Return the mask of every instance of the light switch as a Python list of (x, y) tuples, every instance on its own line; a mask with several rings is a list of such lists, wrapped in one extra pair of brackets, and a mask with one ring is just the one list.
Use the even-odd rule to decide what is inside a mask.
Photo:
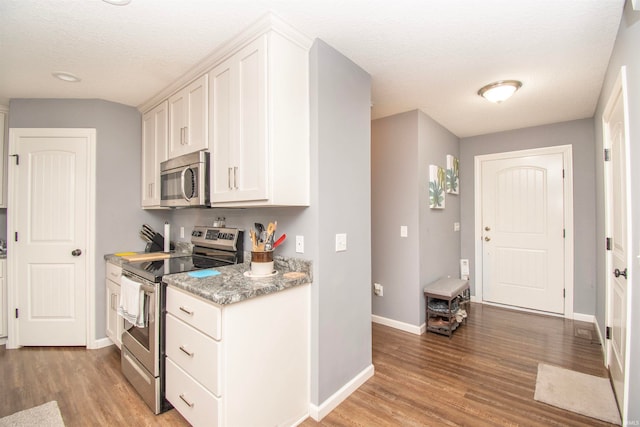
[(460, 223), (458, 222), (454, 222), (454, 231), (460, 231)]
[(400, 237), (408, 237), (408, 227), (406, 226), (400, 226)]
[(344, 232), (340, 234), (336, 234), (335, 241), (335, 248), (336, 252), (342, 251), (346, 251), (347, 249), (347, 236)]
[(298, 235), (296, 237), (296, 253), (304, 253), (304, 236)]

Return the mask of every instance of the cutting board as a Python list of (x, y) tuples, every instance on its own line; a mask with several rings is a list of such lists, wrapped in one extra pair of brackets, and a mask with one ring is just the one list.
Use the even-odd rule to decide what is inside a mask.
[(167, 253), (156, 252), (152, 253), (142, 253), (130, 255), (122, 255), (121, 258), (125, 260), (130, 262), (141, 261), (151, 261), (170, 258), (171, 255)]

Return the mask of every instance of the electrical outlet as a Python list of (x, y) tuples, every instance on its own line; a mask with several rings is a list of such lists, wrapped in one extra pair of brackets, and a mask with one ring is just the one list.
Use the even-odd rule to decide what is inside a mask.
[(347, 235), (346, 233), (342, 233), (340, 234), (336, 234), (335, 239), (335, 251), (337, 252), (342, 251), (346, 251), (347, 249)]
[(377, 296), (383, 296), (383, 287), (382, 285), (378, 283), (374, 283), (374, 294)]
[(454, 222), (454, 231), (460, 231), (460, 223), (458, 222)]
[(296, 237), (296, 253), (304, 253), (304, 236), (298, 235)]
[(185, 237), (184, 228), (185, 227), (180, 227), (180, 238), (184, 238)]
[(408, 227), (406, 226), (400, 226), (400, 237), (408, 237)]

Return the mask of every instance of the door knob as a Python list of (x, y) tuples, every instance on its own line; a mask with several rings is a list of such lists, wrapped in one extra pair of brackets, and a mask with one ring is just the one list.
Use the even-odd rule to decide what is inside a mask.
[(624, 269), (624, 271), (620, 271), (617, 267), (614, 271), (614, 276), (617, 277), (623, 276), (626, 280), (627, 278), (627, 268)]
[(484, 230), (486, 231), (490, 231), (492, 229), (488, 226), (485, 226)]
[(76, 257), (81, 255), (82, 253), (81, 249), (76, 249), (71, 252), (72, 257), (73, 256)]
[(491, 238), (487, 236), (483, 238), (485, 239), (484, 240), (487, 242), (491, 240)]

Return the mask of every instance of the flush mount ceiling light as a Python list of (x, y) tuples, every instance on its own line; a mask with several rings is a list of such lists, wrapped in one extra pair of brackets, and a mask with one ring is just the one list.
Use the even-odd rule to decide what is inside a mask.
[(112, 5), (121, 6), (127, 5), (132, 2), (130, 1), (132, 0), (103, 0), (103, 1)]
[(478, 92), (479, 95), (492, 102), (496, 103), (500, 103), (510, 97), (522, 86), (522, 82), (515, 80), (505, 80), (503, 81), (498, 81), (487, 85), (481, 88)]
[(53, 72), (52, 75), (53, 76), (57, 78), (66, 82), (80, 82), (81, 78), (71, 73), (67, 72)]

